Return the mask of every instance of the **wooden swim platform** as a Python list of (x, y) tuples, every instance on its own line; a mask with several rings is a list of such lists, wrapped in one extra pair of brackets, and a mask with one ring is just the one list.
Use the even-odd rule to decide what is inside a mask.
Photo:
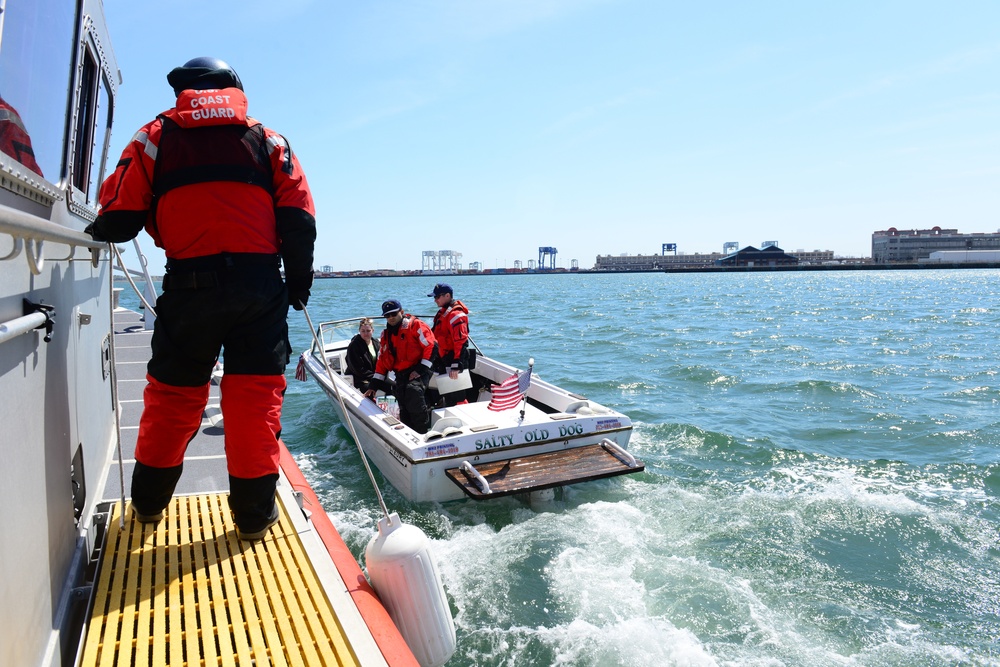
[(599, 443), (551, 452), (485, 463), (476, 462), (473, 467), (489, 484), (489, 492), (485, 491), (477, 482), (474, 476), (469, 474), (461, 467), (447, 469), (445, 474), (469, 496), (475, 499), (483, 499), (547, 489), (570, 484), (644, 471), (644, 463), (632, 459), (634, 465), (623, 460), (604, 444)]

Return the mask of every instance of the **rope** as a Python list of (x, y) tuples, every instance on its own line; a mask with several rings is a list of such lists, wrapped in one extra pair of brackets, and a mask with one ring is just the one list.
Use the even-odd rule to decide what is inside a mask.
[[(121, 407), (118, 399), (116, 353), (116, 343), (114, 339), (114, 298), (108, 298), (110, 314), (111, 331), (110, 352), (112, 398), (116, 414), (115, 421), (115, 426), (117, 445), (117, 453), (120, 483), (120, 490), (121, 510), (119, 514), (119, 528), (124, 530), (125, 502), (125, 490), (123, 454), (120, 419), (121, 415)], [(110, 286), (109, 295), (114, 293), (114, 273), (109, 262), (109, 278)], [(121, 263), (121, 258), (114, 244), (109, 244), (116, 254)]]
[(382, 510), (387, 520), (392, 524), (392, 519), (385, 503), (370, 466), (362, 448), (344, 401), (333, 375), (324, 347), (320, 342), (304, 303), (300, 302), (316, 348), (319, 349), (327, 375), (334, 390), (347, 426), (356, 445), (362, 461), (374, 489)]

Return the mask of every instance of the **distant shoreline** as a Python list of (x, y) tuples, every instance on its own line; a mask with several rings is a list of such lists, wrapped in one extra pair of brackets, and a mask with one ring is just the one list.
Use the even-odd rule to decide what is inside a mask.
[(807, 265), (785, 266), (725, 267), (700, 267), (664, 268), (645, 270), (600, 270), (582, 269), (578, 270), (518, 271), (506, 271), (500, 270), (481, 272), (465, 272), (450, 274), (424, 274), (418, 271), (410, 273), (352, 275), (317, 275), (316, 279), (414, 277), (431, 278), (442, 278), (468, 276), (516, 276), (539, 275), (571, 275), (578, 274), (593, 275), (616, 274), (683, 273), (745, 273), (768, 272), (852, 271), (940, 270), (945, 269), (1000, 269), (1000, 262), (957, 262), (953, 263), (905, 263), (883, 264)]
[[(964, 269), (1000, 269), (1000, 262), (978, 262), (944, 263), (931, 263), (858, 264), (830, 265), (764, 266), (744, 267), (705, 267), (665, 268), (646, 270), (585, 270), (505, 271), (499, 270), (480, 272), (466, 272), (450, 274), (425, 274), (418, 271), (386, 274), (378, 273), (358, 275), (316, 275), (315, 279), (376, 278), (398, 278), (402, 277), (441, 278), (468, 276), (517, 276), (540, 275), (577, 275), (643, 274), (658, 273), (757, 273), (780, 272), (870, 271), (929, 270)], [(113, 278), (117, 282), (127, 282), (124, 276), (117, 275)], [(162, 276), (150, 276), (157, 281), (162, 280)]]

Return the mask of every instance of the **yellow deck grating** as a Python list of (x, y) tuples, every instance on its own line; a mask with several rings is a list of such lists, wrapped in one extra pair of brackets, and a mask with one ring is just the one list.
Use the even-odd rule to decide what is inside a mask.
[(264, 539), (255, 543), (239, 541), (224, 494), (175, 497), (159, 525), (139, 524), (128, 510), (123, 530), (119, 526), (120, 504), (116, 504), (109, 528), (83, 655), (83, 665), (358, 665), (288, 516), (280, 502), (281, 518)]

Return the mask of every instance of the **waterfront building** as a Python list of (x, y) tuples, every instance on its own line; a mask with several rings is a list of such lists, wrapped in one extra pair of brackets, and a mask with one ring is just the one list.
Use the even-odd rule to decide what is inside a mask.
[[(602, 255), (597, 256), (594, 269), (598, 271), (651, 271), (662, 270), (707, 268), (718, 266), (721, 260), (734, 253), (696, 253), (660, 254), (644, 255), (640, 254)], [(804, 264), (818, 265), (835, 261), (833, 250), (815, 250), (811, 251), (797, 250), (786, 254)], [(856, 263), (858, 259), (851, 262)]]
[(951, 264), (980, 264), (985, 263), (1000, 264), (1000, 250), (951, 250), (947, 251), (933, 251), (928, 259), (919, 261), (923, 264), (940, 264), (944, 263)]
[(717, 260), (716, 264), (720, 266), (763, 267), (795, 266), (800, 262), (798, 258), (786, 253), (776, 245), (769, 245), (761, 249), (752, 246), (748, 246), (736, 252)]
[(619, 255), (597, 255), (594, 269), (598, 271), (650, 271), (668, 269), (691, 268), (703, 268), (712, 266), (724, 255), (717, 253), (670, 254), (634, 255), (623, 254)]
[(928, 259), (934, 251), (973, 251), (1000, 250), (1000, 233), (959, 233), (957, 229), (943, 229), (936, 226), (930, 229), (914, 230), (900, 230), (892, 226), (887, 230), (872, 232), (872, 258), (875, 263), (915, 262)]
[(807, 251), (799, 249), (800, 250), (790, 251), (788, 254), (798, 259), (801, 264), (820, 264), (834, 262), (835, 260), (833, 250), (819, 250)]

